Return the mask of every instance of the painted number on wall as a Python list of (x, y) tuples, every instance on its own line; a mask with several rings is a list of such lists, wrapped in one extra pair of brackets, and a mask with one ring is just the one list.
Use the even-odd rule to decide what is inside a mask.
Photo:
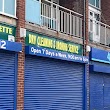
[(0, 40), (0, 48), (2, 49), (6, 49), (6, 41), (2, 40)]

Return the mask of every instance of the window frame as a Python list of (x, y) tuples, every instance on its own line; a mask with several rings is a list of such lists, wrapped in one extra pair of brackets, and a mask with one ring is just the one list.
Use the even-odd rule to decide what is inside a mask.
[[(89, 16), (89, 24), (88, 25), (89, 25), (89, 32), (92, 33), (92, 39), (96, 37), (97, 38), (97, 37), (100, 37), (100, 21), (101, 19), (97, 20), (97, 18), (95, 17), (95, 14), (96, 14), (98, 15), (101, 16), (101, 12), (98, 10), (90, 6), (89, 6), (89, 13), (88, 13), (88, 16)], [(91, 30), (91, 28), (90, 28), (90, 20), (92, 20), (92, 23), (93, 23), (93, 29)], [(99, 28), (98, 28), (98, 30), (95, 29), (97, 28), (98, 25)], [(92, 40), (96, 42), (99, 42), (99, 41)], [(90, 13), (92, 13), (92, 17)], [(97, 34), (97, 33), (99, 33)], [(90, 36), (89, 36), (90, 37)], [(89, 38), (90, 39), (90, 38)]]
[(14, 12), (15, 10), (14, 15), (9, 14), (4, 12), (4, 8), (5, 10), (4, 6), (5, 2), (6, 1), (2, 0), (3, 4), (2, 2), (2, 11), (0, 11), (0, 15), (1, 14), (14, 18), (16, 18), (16, 12), (17, 2), (16, 4), (17, 0), (15, 0), (14, 8), (15, 6), (14, 10)]
[(90, 5), (98, 9), (101, 9), (101, 0), (99, 0), (99, 7), (97, 7), (96, 3), (97, 5), (96, 0), (95, 1), (95, 5), (92, 5), (89, 1), (89, 5)]

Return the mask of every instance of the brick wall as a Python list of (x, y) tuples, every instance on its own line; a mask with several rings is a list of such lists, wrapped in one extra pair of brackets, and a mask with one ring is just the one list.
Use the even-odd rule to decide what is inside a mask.
[[(85, 11), (84, 9), (85, 13), (85, 22), (84, 20), (85, 24), (85, 40), (86, 40), (85, 44), (85, 48), (84, 48), (86, 51), (86, 45), (89, 45), (88, 39), (89, 41), (88, 27), (88, 15), (89, 11), (88, 13), (88, 7), (89, 1), (87, 0), (85, 0)], [(89, 97), (90, 90), (90, 77), (89, 68), (89, 64), (86, 65), (87, 69), (87, 83), (86, 81), (87, 85), (87, 110), (91, 110), (89, 109), (90, 107), (90, 95)], [(84, 53), (86, 54), (84, 55), (89, 56), (89, 53), (87, 52)]]
[(24, 46), (25, 48), (24, 44), (25, 46), (24, 40), (25, 42), (24, 38), (20, 38), (20, 27), (25, 28), (25, 0), (17, 0), (17, 19), (18, 17), (17, 24), (17, 31), (16, 35), (17, 39), (17, 42), (21, 42), (22, 44), (22, 52), (20, 53), (18, 53), (18, 68), (17, 83), (17, 110), (23, 110), (24, 108), (24, 65), (25, 57)]
[(102, 17), (101, 15), (102, 22), (106, 23), (106, 24), (110, 25), (110, 0), (101, 0), (101, 11)]
[(60, 5), (72, 10), (73, 10), (81, 14), (83, 14), (83, 1), (85, 0), (59, 0), (59, 3)]

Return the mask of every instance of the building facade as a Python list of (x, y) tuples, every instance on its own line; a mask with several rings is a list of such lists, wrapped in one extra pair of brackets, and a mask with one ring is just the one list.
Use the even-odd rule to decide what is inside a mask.
[(109, 95), (110, 97), (109, 91), (110, 87), (109, 85), (110, 59), (110, 53), (109, 45), (110, 47), (109, 24), (109, 19), (108, 15), (109, 9), (109, 0), (105, 0), (105, 2), (98, 0), (44, 0), (1, 0), (0, 3), (0, 58), (1, 56), (0, 65), (0, 109), (3, 110), (109, 110), (109, 102), (110, 104)]
[(109, 83), (110, 63), (109, 55), (110, 49), (109, 50), (110, 44), (110, 37), (109, 32), (110, 34), (109, 25), (110, 25), (109, 18), (109, 5), (110, 1), (108, 0), (102, 1), (104, 0), (90, 0), (89, 3), (89, 44), (92, 48), (91, 47), (90, 58), (90, 94), (90, 110), (96, 109), (103, 110), (109, 110), (110, 108), (109, 104), (110, 102), (110, 97), (109, 95), (110, 87)]

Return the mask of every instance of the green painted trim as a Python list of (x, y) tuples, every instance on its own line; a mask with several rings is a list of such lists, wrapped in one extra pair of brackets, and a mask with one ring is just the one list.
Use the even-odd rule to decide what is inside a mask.
[(75, 43), (62, 40), (51, 37), (49, 37), (45, 35), (40, 34), (28, 31), (26, 31), (26, 33), (25, 44), (28, 45), (38, 46), (41, 47), (48, 48), (60, 51), (62, 51), (75, 54), (82, 55), (83, 53), (83, 46), (81, 44), (77, 44)]

